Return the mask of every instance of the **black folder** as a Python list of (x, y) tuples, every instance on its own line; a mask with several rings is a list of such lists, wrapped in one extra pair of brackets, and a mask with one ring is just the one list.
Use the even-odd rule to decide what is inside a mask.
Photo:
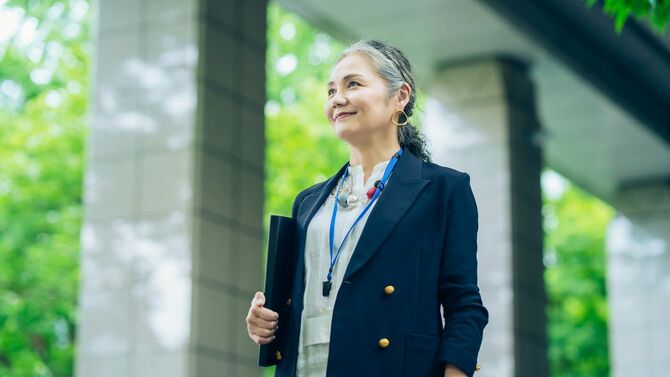
[(271, 309), (279, 314), (278, 328), (275, 339), (270, 344), (260, 345), (259, 356), (259, 366), (270, 366), (279, 363), (286, 348), (291, 294), (295, 272), (297, 255), (296, 240), (296, 221), (292, 218), (271, 214), (270, 223), (266, 273), (264, 294), (266, 299), (264, 307)]

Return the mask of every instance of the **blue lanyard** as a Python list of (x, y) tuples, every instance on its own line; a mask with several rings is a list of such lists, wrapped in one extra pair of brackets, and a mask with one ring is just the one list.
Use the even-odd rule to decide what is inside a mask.
[(330, 265), (327, 277), (327, 281), (323, 281), (323, 287), (322, 292), (323, 296), (328, 296), (332, 285), (332, 275), (333, 269), (339, 257), (343, 245), (352, 229), (356, 226), (358, 222), (365, 214), (381, 193), (391, 173), (399, 158), (403, 153), (403, 147), (395, 154), (387, 166), (381, 181), (378, 186), (373, 196), (364, 209), (346, 233), (337, 251), (335, 258), (333, 260), (333, 253), (334, 233), (338, 204), (337, 198), (339, 197), (340, 189), (348, 174), (348, 166), (345, 170), (344, 174), (336, 193), (330, 227), (330, 240), (329, 244), (330, 258)]

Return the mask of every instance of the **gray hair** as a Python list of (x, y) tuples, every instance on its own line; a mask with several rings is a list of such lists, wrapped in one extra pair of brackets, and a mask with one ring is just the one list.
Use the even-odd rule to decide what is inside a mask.
[[(356, 53), (361, 53), (369, 57), (373, 64), (379, 77), (385, 81), (389, 98), (396, 94), (406, 81), (411, 89), (409, 100), (403, 109), (408, 118), (412, 116), (416, 99), (416, 89), (415, 78), (408, 60), (399, 49), (377, 40), (368, 39), (355, 41), (347, 46), (340, 55), (337, 62), (349, 55)], [(426, 161), (431, 161), (430, 153), (427, 149), (425, 138), (413, 124), (408, 123), (402, 126), (398, 126), (398, 140), (401, 147)], [(405, 121), (402, 114), (397, 121), (401, 123)]]

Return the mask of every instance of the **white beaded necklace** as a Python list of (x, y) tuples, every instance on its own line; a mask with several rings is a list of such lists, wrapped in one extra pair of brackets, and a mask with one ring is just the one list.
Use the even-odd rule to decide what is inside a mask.
[[(366, 204), (370, 200), (364, 192), (362, 197), (357, 196), (352, 193), (352, 184), (353, 176), (349, 174), (342, 184), (340, 192), (340, 197), (336, 201), (344, 208), (355, 208)], [(334, 196), (337, 190), (337, 184), (330, 194), (332, 196)]]
[[(341, 208), (350, 209), (358, 207), (363, 206), (369, 202), (368, 191), (374, 187), (374, 185), (365, 189), (363, 195), (359, 197), (359, 196), (353, 194), (352, 183), (354, 178), (354, 174), (348, 174), (345, 180), (342, 185), (340, 192), (339, 198), (336, 198), (335, 202), (340, 204)], [(340, 180), (330, 193), (331, 196), (335, 196)], [(390, 158), (387, 162), (385, 163), (390, 163)]]

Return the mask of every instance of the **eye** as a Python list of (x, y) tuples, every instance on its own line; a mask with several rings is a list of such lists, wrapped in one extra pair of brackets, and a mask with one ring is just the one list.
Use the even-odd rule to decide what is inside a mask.
[(349, 85), (350, 84), (351, 85), (352, 84), (356, 84), (357, 86), (360, 84), (355, 81), (350, 81)]
[(329, 96), (333, 94), (331, 93), (334, 92), (334, 89), (328, 89), (328, 94)]

